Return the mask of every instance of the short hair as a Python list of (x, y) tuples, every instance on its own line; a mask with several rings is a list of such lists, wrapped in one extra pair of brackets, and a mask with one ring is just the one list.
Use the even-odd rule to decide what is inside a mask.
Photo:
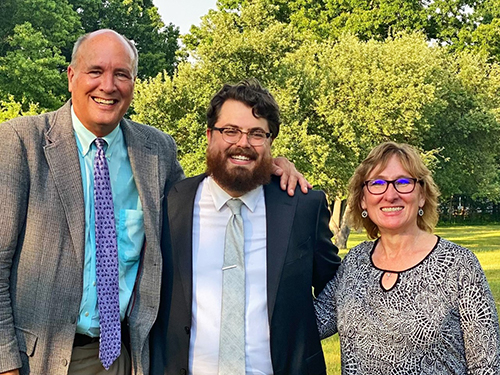
[(76, 67), (77, 63), (77, 59), (78, 51), (84, 41), (85, 42), (92, 34), (101, 31), (108, 31), (112, 32), (123, 39), (130, 47), (132, 51), (133, 55), (133, 76), (136, 77), (138, 73), (138, 52), (136, 47), (134, 43), (123, 35), (116, 32), (116, 31), (109, 29), (102, 29), (87, 33), (79, 37), (75, 43), (72, 52), (70, 66)]
[(349, 182), (349, 193), (348, 204), (350, 211), (348, 215), (349, 224), (356, 229), (365, 228), (369, 238), (374, 239), (380, 236), (380, 232), (378, 227), (369, 217), (365, 218), (361, 217), (362, 210), (361, 203), (364, 192), (364, 183), (371, 172), (376, 169), (382, 169), (386, 167), (392, 156), (396, 156), (404, 168), (411, 176), (421, 181), (422, 192), (426, 202), (422, 208), (424, 212), (423, 216), (417, 216), (417, 225), (421, 229), (432, 233), (437, 223), (439, 217), (437, 209), (438, 205), (439, 190), (432, 177), (430, 170), (426, 167), (417, 151), (411, 146), (407, 144), (400, 144), (393, 142), (385, 142), (375, 147), (361, 164), (356, 169)]
[(262, 87), (258, 80), (254, 78), (250, 78), (233, 85), (229, 84), (225, 84), (219, 92), (212, 97), (207, 112), (207, 118), (208, 128), (212, 129), (215, 125), (219, 117), (221, 108), (226, 100), (231, 99), (241, 102), (252, 108), (252, 113), (255, 118), (263, 118), (267, 120), (272, 139), (276, 138), (279, 132), (279, 128), (281, 123), (279, 106), (268, 90)]

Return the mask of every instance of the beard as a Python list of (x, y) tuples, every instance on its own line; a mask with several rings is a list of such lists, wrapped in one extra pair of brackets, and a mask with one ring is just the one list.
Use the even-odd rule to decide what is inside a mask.
[[(272, 158), (269, 152), (258, 161), (259, 155), (254, 149), (237, 147), (227, 149), (224, 151), (211, 150), (209, 146), (206, 155), (207, 170), (206, 171), (207, 175), (211, 175), (214, 179), (223, 189), (237, 194), (242, 195), (262, 185), (268, 184), (271, 180), (272, 166)], [(243, 155), (249, 158), (256, 161), (255, 165), (252, 170), (242, 166), (234, 165), (229, 169), (227, 161), (232, 155)]]

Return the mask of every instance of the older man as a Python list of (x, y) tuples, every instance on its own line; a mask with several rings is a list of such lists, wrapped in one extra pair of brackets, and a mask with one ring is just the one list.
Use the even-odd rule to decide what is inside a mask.
[(67, 76), (72, 99), (57, 111), (38, 116), (19, 118), (0, 125), (0, 300), (0, 374), (137, 374), (148, 373), (149, 361), (148, 335), (158, 311), (162, 262), (160, 250), (160, 229), (162, 225), (162, 202), (171, 185), (184, 177), (176, 156), (176, 145), (170, 136), (155, 129), (123, 118), (132, 100), (138, 62), (137, 50), (129, 40), (111, 30), (100, 30), (81, 37), (76, 43)]

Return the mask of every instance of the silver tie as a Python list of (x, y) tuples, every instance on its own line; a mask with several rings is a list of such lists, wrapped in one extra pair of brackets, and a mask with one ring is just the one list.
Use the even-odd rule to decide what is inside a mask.
[(225, 204), (232, 210), (232, 215), (227, 225), (226, 230), (223, 271), (222, 313), (221, 318), (219, 360), (219, 375), (245, 375), (245, 276), (243, 220), (241, 214), (242, 201), (238, 199), (231, 199)]

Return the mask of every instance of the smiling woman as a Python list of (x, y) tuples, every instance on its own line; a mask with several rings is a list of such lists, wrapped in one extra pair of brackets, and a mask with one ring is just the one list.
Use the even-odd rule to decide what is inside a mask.
[(351, 221), (355, 228), (364, 227), (374, 242), (364, 242), (352, 249), (346, 256), (336, 276), (328, 285), (315, 302), (315, 306), (320, 334), (324, 338), (338, 332), (340, 337), (342, 373), (388, 373), (414, 373), (467, 374), (474, 370), (480, 373), (498, 373), (500, 369), (500, 338), (497, 313), (492, 295), (483, 271), (472, 251), (432, 234), (437, 218), (437, 204), (438, 190), (417, 152), (411, 146), (387, 142), (376, 147), (356, 170), (350, 182)]

